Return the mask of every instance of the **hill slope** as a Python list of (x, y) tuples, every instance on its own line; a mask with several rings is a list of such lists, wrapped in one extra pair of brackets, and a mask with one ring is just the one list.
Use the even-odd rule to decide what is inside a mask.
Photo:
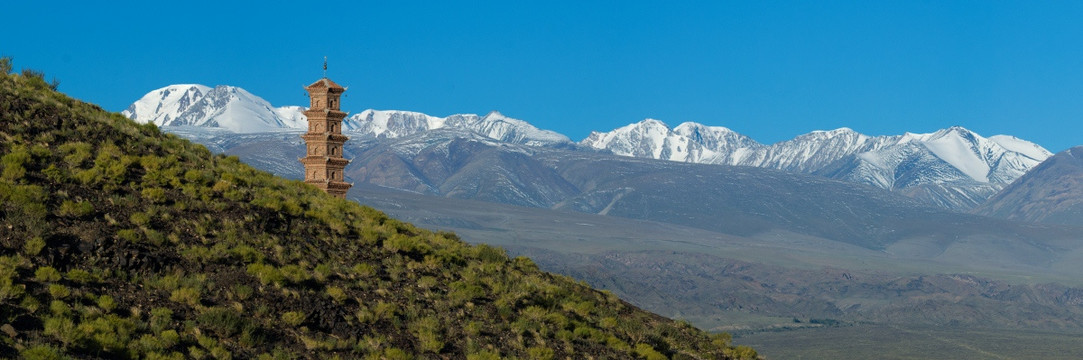
[(444, 356), (458, 358), (648, 357), (693, 358), (754, 357), (752, 349), (728, 346), (728, 336), (710, 336), (690, 326), (639, 310), (615, 297), (560, 276), (542, 272), (527, 258), (508, 259), (501, 250), (487, 246), (468, 246), (450, 233), (433, 233), (390, 218), (370, 208), (334, 198), (298, 182), (277, 178), (178, 138), (56, 93), (38, 75), (0, 76), (0, 263), (0, 357), (59, 358), (61, 353), (81, 358), (206, 358), (399, 358)]
[(1059, 153), (1045, 161), (1017, 180), (980, 207), (974, 210), (978, 214), (1001, 217), (1011, 219), (1078, 226), (1083, 223), (1083, 146), (1077, 146)]

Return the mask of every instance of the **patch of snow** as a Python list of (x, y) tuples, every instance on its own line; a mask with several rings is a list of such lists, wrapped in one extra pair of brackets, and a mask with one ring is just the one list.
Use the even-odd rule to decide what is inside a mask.
[(976, 141), (984, 140), (982, 137), (960, 128), (953, 128), (932, 134), (922, 144), (938, 157), (973, 179), (983, 183), (989, 183), (990, 165), (979, 156), (974, 146)]
[(1028, 141), (1020, 139), (1016, 137), (1007, 135), (995, 135), (988, 138), (988, 140), (992, 141), (1007, 150), (1013, 152), (1020, 154), (1034, 160), (1041, 162), (1053, 155), (1052, 153), (1038, 145)]

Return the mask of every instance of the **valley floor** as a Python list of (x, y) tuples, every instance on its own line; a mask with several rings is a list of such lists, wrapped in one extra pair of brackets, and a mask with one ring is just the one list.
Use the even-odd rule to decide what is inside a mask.
[(981, 329), (970, 328), (901, 326), (870, 324), (858, 324), (849, 326), (798, 329), (770, 332), (762, 332), (735, 336), (734, 343), (753, 347), (770, 359), (933, 359), (1083, 359), (1083, 333), (1065, 333), (1029, 330)]

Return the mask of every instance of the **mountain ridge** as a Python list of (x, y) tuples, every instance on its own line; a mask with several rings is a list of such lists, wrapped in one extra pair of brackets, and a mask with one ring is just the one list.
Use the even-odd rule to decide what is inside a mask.
[[(508, 117), (494, 110), (486, 115), (460, 114), (438, 117), (417, 112), (368, 109), (347, 117), (342, 127), (352, 136), (392, 139), (445, 128), (459, 129), (502, 142), (532, 146), (573, 148), (609, 152), (624, 156), (694, 163), (764, 167), (818, 175), (897, 191), (930, 204), (958, 211), (969, 211), (1051, 155), (1047, 150), (1036, 144), (1008, 135), (997, 135), (986, 138), (962, 127), (954, 126), (931, 133), (876, 136), (864, 135), (849, 128), (815, 131), (767, 146), (725, 127), (686, 122), (672, 128), (661, 120), (647, 119), (606, 132), (595, 131), (579, 142), (572, 142), (567, 136), (538, 128), (525, 121)], [(252, 133), (306, 128), (301, 106), (275, 107), (241, 89), (229, 86), (173, 85), (150, 92), (122, 113), (137, 122), (169, 127), (186, 126), (223, 129), (239, 133)]]
[[(212, 88), (202, 85), (183, 84), (167, 86), (150, 92), (120, 113), (126, 117), (140, 123), (153, 123), (158, 126), (170, 127), (187, 126), (224, 129), (236, 133), (254, 133), (283, 130), (307, 129), (307, 120), (303, 114), (305, 108), (300, 106), (274, 107), (264, 100), (238, 87), (222, 85)], [(393, 110), (380, 110), (369, 109), (349, 116), (343, 122), (344, 131), (385, 138), (394, 138), (447, 127), (469, 130), (490, 138), (511, 143), (519, 143), (534, 146), (558, 146), (572, 142), (565, 136), (552, 131), (539, 129), (524, 121), (505, 116), (497, 111), (492, 111), (483, 116), (472, 114), (456, 114), (441, 118), (417, 112)]]
[(1037, 145), (1011, 136), (1001, 135), (985, 138), (960, 126), (954, 126), (931, 133), (869, 137), (848, 128), (812, 132), (770, 145), (761, 144), (735, 135), (728, 129), (720, 127), (711, 133), (715, 138), (730, 139), (738, 143), (721, 142), (705, 143), (702, 136), (684, 136), (681, 127), (703, 125), (687, 122), (673, 129), (656, 119), (649, 119), (604, 133), (595, 132), (578, 144), (585, 147), (612, 152), (617, 155), (709, 164), (753, 166), (815, 174), (912, 194), (924, 201), (954, 210), (966, 210), (972, 208), (1049, 156), (1049, 152)]

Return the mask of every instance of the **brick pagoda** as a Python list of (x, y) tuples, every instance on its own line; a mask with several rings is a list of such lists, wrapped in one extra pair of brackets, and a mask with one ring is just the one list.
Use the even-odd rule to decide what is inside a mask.
[(341, 131), (342, 121), (348, 115), (340, 110), (340, 98), (346, 89), (325, 77), (306, 87), (310, 100), (310, 108), (304, 112), (308, 120), (308, 132), (302, 136), (306, 144), (307, 156), (299, 160), (305, 167), (305, 182), (313, 185), (337, 197), (344, 198), (352, 184), (344, 182), (344, 168), (350, 162), (343, 157), (343, 145), (348, 139)]

